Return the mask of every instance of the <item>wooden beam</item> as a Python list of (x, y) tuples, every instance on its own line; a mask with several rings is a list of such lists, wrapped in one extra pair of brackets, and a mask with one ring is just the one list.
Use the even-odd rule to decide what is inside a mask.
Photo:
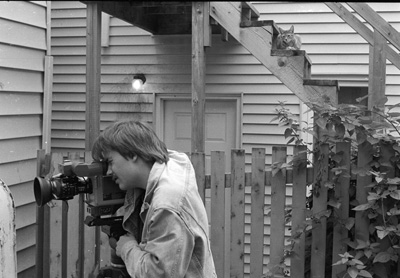
[(390, 24), (371, 8), (368, 4), (359, 2), (357, 3), (347, 3), (350, 7), (362, 17), (376, 30), (381, 33), (384, 38), (390, 42), (400, 51), (400, 33), (394, 28)]
[(204, 12), (203, 29), (204, 43), (204, 47), (211, 47), (212, 41), (212, 29), (210, 25), (210, 15), (209, 17), (210, 11), (209, 2), (205, 2), (204, 5)]
[[(86, 52), (86, 102), (85, 127), (85, 150), (90, 152), (96, 138), (97, 138), (100, 132), (100, 108), (101, 76), (101, 10), (98, 2), (87, 2), (87, 29)], [(94, 227), (95, 246), (94, 259), (95, 264), (93, 270), (100, 266), (100, 227)], [(84, 261), (84, 258), (79, 258), (81, 265)], [(101, 186), (101, 179), (96, 179), (100, 181), (96, 186)], [(80, 265), (78, 269), (83, 269)]]
[(92, 3), (88, 2), (87, 7), (87, 29), (86, 52), (86, 118), (85, 141), (85, 150), (90, 151), (95, 140), (98, 136), (100, 132), (100, 96), (101, 60), (101, 11), (98, 3)]
[(272, 40), (273, 31), (271, 26), (267, 26), (247, 28), (240, 28), (241, 16), (241, 10), (236, 6), (234, 2), (210, 2), (210, 15), (255, 57), (273, 74), (304, 102), (319, 100), (323, 94), (328, 97), (335, 103), (337, 99), (337, 92), (336, 87), (322, 86), (303, 86), (304, 66), (307, 59), (303, 56), (293, 56), (287, 59), (287, 63), (282, 63), (279, 61), (283, 58), (276, 56), (271, 56)]
[(368, 107), (371, 111), (374, 105), (382, 109), (383, 109), (385, 103), (381, 100), (385, 97), (386, 75), (386, 53), (384, 50), (384, 46), (386, 45), (386, 41), (380, 32), (375, 30), (374, 35), (374, 45), (370, 46), (369, 75), (368, 98)]
[(49, 56), (45, 56), (44, 82), (43, 103), (43, 120), (42, 143), (42, 148), (45, 149), (46, 153), (50, 153), (51, 149), (51, 130), (52, 108), (52, 102), (53, 80), (53, 65), (54, 61), (53, 56)]
[[(326, 5), (341, 18), (351, 27), (365, 39), (370, 45), (374, 45), (374, 36), (372, 31), (366, 26), (341, 4), (336, 2), (325, 2)], [(398, 68), (400, 69), (400, 55), (393, 50), (392, 48), (385, 44), (385, 50), (387, 54), (387, 59), (391, 62)]]
[(193, 2), (192, 7), (192, 120), (191, 143), (191, 148), (192, 152), (205, 152), (205, 117), (204, 113), (205, 109), (205, 59), (204, 36), (204, 30), (205, 2)]
[(109, 47), (110, 29), (110, 15), (105, 13), (102, 13), (102, 25), (101, 29), (102, 33), (101, 38), (101, 46), (104, 47)]

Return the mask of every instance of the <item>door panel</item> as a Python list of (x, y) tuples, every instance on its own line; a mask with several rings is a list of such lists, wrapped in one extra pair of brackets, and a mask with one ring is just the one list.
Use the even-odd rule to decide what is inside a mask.
[[(225, 151), (226, 157), (226, 170), (230, 172), (230, 163), (231, 149), (237, 148), (237, 144), (236, 131), (238, 127), (236, 111), (237, 103), (233, 98), (229, 100), (207, 100), (205, 107), (205, 142), (206, 164), (206, 173), (210, 174), (210, 155), (211, 151)], [(191, 152), (191, 100), (187, 99), (174, 99), (172, 100), (164, 100), (164, 126), (163, 139), (168, 148), (184, 152)]]

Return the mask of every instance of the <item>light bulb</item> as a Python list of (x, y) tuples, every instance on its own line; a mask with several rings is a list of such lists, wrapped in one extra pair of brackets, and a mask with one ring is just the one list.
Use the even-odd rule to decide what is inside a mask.
[(132, 81), (132, 85), (133, 89), (137, 91), (141, 89), (143, 85), (143, 81), (140, 79), (135, 79)]

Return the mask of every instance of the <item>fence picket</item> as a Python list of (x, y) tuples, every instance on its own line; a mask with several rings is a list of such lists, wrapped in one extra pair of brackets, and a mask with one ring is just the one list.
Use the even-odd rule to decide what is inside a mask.
[(290, 272), (294, 274), (299, 278), (303, 278), (305, 271), (305, 239), (304, 222), (306, 219), (306, 213), (307, 167), (307, 146), (296, 146), (294, 150), (293, 175), (293, 183), (292, 206), (292, 228), (291, 233), (293, 238), (298, 236), (298, 240), (294, 244), (293, 251), (296, 255), (291, 258)]
[(317, 220), (313, 221), (311, 256), (311, 278), (325, 278), (326, 238), (326, 218), (324, 214), (327, 208), (327, 188), (325, 184), (328, 180), (328, 160), (329, 148), (328, 144), (322, 144), (316, 154), (314, 161), (315, 165), (314, 178), (316, 182), (313, 187), (313, 208), (312, 206), (313, 215), (317, 216)]
[[(339, 217), (340, 221), (334, 226), (333, 237), (332, 259), (332, 263), (335, 263), (341, 259), (340, 254), (344, 254), (347, 250), (347, 245), (342, 241), (348, 237), (348, 231), (344, 225), (344, 221), (348, 220), (349, 214), (349, 199), (350, 177), (350, 152), (351, 146), (349, 142), (338, 142), (336, 145), (336, 153), (342, 153), (342, 158), (338, 166), (343, 168), (347, 171), (343, 173), (339, 179), (338, 178), (338, 183), (335, 187), (335, 197), (340, 203), (340, 207), (335, 209), (335, 214)], [(336, 278), (339, 273), (346, 270), (346, 265), (342, 264), (332, 266), (332, 278)]]
[(251, 228), (250, 251), (250, 277), (261, 277), (263, 273), (263, 267), (262, 269), (263, 261), (264, 237), (264, 208), (265, 186), (265, 148), (253, 148), (252, 151), (251, 197)]
[(244, 241), (245, 205), (245, 150), (232, 150), (231, 155), (231, 221), (231, 241), (230, 276), (232, 278), (244, 278)]
[(204, 204), (205, 202), (205, 154), (203, 153), (192, 153), (191, 156), (191, 161), (195, 170), (196, 180), (198, 188), (199, 194), (203, 201)]
[[(357, 238), (366, 242), (369, 238), (369, 219), (365, 211), (356, 211), (355, 218), (355, 234)], [(358, 204), (362, 204), (367, 203), (367, 197), (369, 189), (367, 186), (371, 183), (371, 176), (364, 174), (357, 174), (356, 197)], [(366, 141), (358, 146), (357, 167), (360, 169), (367, 167), (368, 163), (372, 160), (372, 145), (367, 141)]]
[[(37, 207), (36, 212), (36, 221), (38, 227), (36, 233), (36, 277), (41, 277), (45, 278), (49, 277), (50, 273), (50, 264), (49, 260), (50, 248), (50, 224), (49, 226), (50, 218), (50, 208), (47, 206), (43, 206), (41, 207)], [(37, 150), (37, 176), (42, 177), (47, 176), (50, 170), (51, 158), (51, 154), (46, 154), (45, 149)]]
[[(68, 258), (66, 267), (68, 276), (66, 277), (78, 277), (79, 271), (79, 254), (80, 248), (84, 248), (79, 246), (79, 226), (85, 224), (79, 222), (79, 196), (75, 196), (74, 198), (63, 203), (64, 212), (63, 217), (63, 221), (67, 221), (67, 231), (68, 237), (66, 241), (68, 243), (67, 250), (67, 254)], [(80, 154), (73, 152), (68, 154), (68, 160), (73, 161), (80, 161)], [(66, 242), (63, 240), (64, 244)]]
[[(273, 146), (272, 151), (272, 166), (273, 164), (271, 182), (271, 221), (270, 244), (270, 261), (269, 263), (270, 269), (279, 266), (284, 254), (285, 236), (285, 210), (286, 188), (286, 169), (281, 167), (280, 171), (273, 167), (280, 167), (279, 165), (274, 166), (275, 163), (282, 163), (286, 162), (287, 152), (287, 148), (283, 147)], [(273, 272), (277, 274), (283, 274), (282, 269), (273, 269)]]
[(214, 259), (217, 263), (215, 265), (218, 278), (219, 277), (224, 277), (225, 247), (225, 153), (221, 151), (212, 151), (211, 154), (211, 225), (211, 237), (212, 243), (211, 247)]
[[(83, 238), (84, 236), (84, 245), (81, 247), (84, 248), (84, 253), (83, 270), (84, 276), (82, 277), (92, 277), (91, 274), (94, 270), (95, 262), (95, 239), (96, 227), (89, 227), (86, 225), (84, 225)], [(87, 150), (84, 154), (84, 162), (87, 163), (91, 163), (92, 161), (91, 152)], [(91, 215), (85, 209), (84, 216), (85, 217)], [(81, 205), (81, 201), (80, 199), (80, 203)], [(86, 204), (85, 207), (86, 209)]]
[[(63, 259), (67, 257), (62, 255), (62, 248), (63, 238), (65, 235), (62, 231), (62, 227), (63, 223), (62, 218), (62, 202), (54, 200), (50, 204), (44, 206), (49, 206), (50, 214), (49, 218), (50, 234), (50, 250), (49, 254), (50, 266), (50, 277), (66, 277), (61, 275), (64, 273), (62, 272)], [(49, 177), (58, 173), (58, 164), (63, 162), (63, 157), (61, 153), (51, 153), (51, 163), (52, 165), (47, 177)]]

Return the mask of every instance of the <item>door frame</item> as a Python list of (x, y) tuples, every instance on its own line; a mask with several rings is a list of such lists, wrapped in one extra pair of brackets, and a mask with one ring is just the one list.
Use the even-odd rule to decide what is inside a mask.
[[(187, 100), (191, 100), (191, 94), (156, 93), (154, 93), (153, 125), (157, 135), (160, 139), (164, 139), (164, 125), (162, 124), (164, 121), (164, 102), (168, 100), (178, 100), (182, 99)], [(243, 97), (243, 93), (206, 93), (206, 101), (211, 99), (214, 100), (227, 100), (236, 102), (236, 124), (237, 122), (236, 131), (236, 144), (235, 148), (242, 149), (242, 125)]]

